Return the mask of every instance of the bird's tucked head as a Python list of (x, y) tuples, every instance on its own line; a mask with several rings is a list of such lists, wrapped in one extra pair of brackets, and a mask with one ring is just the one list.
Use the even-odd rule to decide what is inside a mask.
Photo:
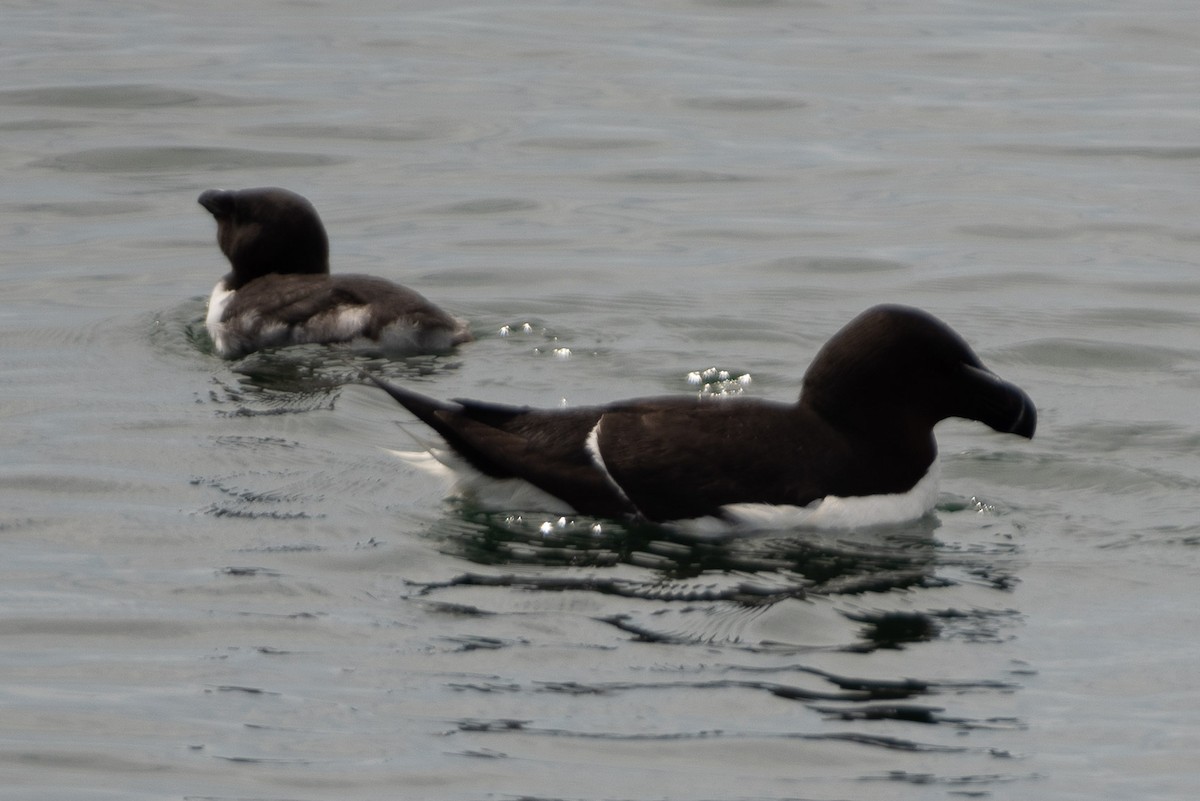
[(269, 274), (328, 274), (329, 247), (326, 232), (314, 207), (307, 199), (286, 189), (266, 187), (238, 190), (207, 190), (199, 196), (198, 202), (213, 215), (218, 225), (217, 239), (219, 246), (232, 265), (235, 289), (258, 277)]

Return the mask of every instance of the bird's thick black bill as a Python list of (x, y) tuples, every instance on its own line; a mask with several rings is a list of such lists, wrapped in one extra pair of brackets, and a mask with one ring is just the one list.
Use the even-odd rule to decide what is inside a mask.
[(202, 193), (198, 198), (198, 203), (216, 217), (227, 216), (232, 212), (233, 202), (232, 195), (229, 191), (210, 189)]
[(1037, 426), (1037, 411), (1032, 399), (1020, 388), (985, 369), (967, 366), (966, 368), (970, 389), (967, 395), (966, 409), (957, 415), (979, 421), (1000, 432), (1013, 434), (1032, 439)]

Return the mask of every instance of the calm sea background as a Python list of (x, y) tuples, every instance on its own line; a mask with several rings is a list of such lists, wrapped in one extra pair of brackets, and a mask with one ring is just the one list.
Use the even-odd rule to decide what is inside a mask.
[[(1200, 15), (1186, 2), (558, 2), (116, 2), (6, 2), (0, 48), (0, 797), (16, 799), (437, 800), (882, 799), (1193, 799), (1200, 784), (1200, 224)], [(382, 392), (356, 383), (350, 359), (431, 393), (550, 406), (699, 389), (687, 374), (713, 367), (751, 380), (709, 390), (790, 400), (815, 349), (854, 314), (884, 300), (923, 306), (963, 333), (987, 364), (1031, 393), (1040, 411), (1032, 443), (957, 420), (939, 426), (943, 479), (937, 514), (907, 526), (844, 532), (789, 531), (714, 541), (596, 521), (480, 513), (384, 450), (411, 445), (403, 415)], [(377, 273), (411, 285), (471, 322), (480, 339), (448, 356), (385, 362), (308, 347), (227, 363), (211, 355), (200, 324), (208, 291), (226, 269), (200, 191), (282, 185), (314, 201), (331, 235), (334, 270)]]

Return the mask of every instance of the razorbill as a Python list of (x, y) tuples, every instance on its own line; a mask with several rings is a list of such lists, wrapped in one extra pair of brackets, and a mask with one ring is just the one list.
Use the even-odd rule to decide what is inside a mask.
[(217, 221), (217, 242), (233, 268), (212, 289), (205, 323), (217, 354), (231, 360), (261, 349), (307, 343), (369, 342), (388, 353), (406, 354), (444, 351), (472, 339), (467, 326), (410, 289), (379, 277), (355, 274), (330, 275), (328, 237), (314, 206), (305, 198), (286, 189), (267, 187), (232, 191), (207, 190), (197, 200)]
[[(989, 371), (958, 334), (924, 310), (885, 304), (865, 311), (840, 330), (822, 347), (804, 375), (799, 401), (790, 404), (756, 399), (706, 399), (692, 396), (633, 399), (601, 406), (552, 409), (507, 406), (470, 400), (439, 401), (371, 376), (372, 380), (442, 437), (459, 460), (491, 479), (522, 479), (576, 512), (592, 516), (662, 522), (703, 518), (755, 520), (770, 508), (825, 512), (834, 522), (881, 523), (918, 518), (930, 510), (937, 498), (937, 455), (933, 427), (948, 416), (980, 421), (997, 431), (1033, 438), (1037, 411), (1028, 394)], [(902, 499), (887, 512), (867, 512), (868, 518), (838, 515), (851, 505), (868, 506), (880, 498)]]

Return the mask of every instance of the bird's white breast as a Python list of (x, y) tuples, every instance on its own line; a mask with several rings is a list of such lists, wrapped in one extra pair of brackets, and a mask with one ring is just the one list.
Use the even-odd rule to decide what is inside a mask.
[(229, 347), (226, 335), (225, 327), (222, 321), (226, 309), (235, 296), (236, 291), (227, 287), (225, 280), (221, 279), (214, 288), (209, 299), (205, 324), (217, 353), (223, 356)]
[(680, 528), (694, 534), (711, 535), (728, 533), (732, 530), (771, 530), (798, 527), (825, 529), (843, 529), (903, 523), (919, 519), (934, 508), (939, 493), (940, 463), (936, 458), (922, 479), (907, 492), (854, 497), (827, 496), (806, 506), (778, 505), (751, 503), (730, 504), (721, 508), (725, 518), (703, 517), (674, 523)]

